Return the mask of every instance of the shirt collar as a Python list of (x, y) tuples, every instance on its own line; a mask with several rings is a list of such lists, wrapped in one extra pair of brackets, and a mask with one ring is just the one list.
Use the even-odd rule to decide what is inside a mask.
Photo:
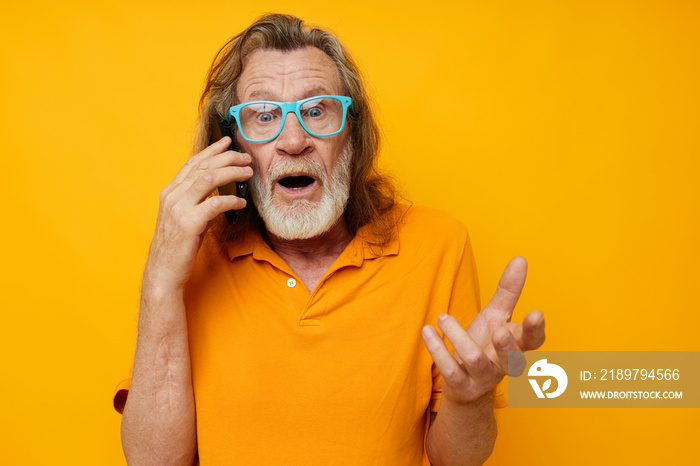
[[(357, 233), (336, 261), (338, 267), (349, 265), (361, 266), (364, 260), (369, 260), (381, 257), (399, 254), (399, 239), (397, 226), (395, 227), (391, 240), (385, 246), (377, 246), (379, 234), (376, 228), (372, 223), (360, 228)], [(288, 265), (268, 245), (257, 228), (249, 228), (242, 238), (227, 243), (225, 248), (231, 261), (243, 256), (252, 255), (253, 259), (266, 261), (284, 270), (289, 269)]]

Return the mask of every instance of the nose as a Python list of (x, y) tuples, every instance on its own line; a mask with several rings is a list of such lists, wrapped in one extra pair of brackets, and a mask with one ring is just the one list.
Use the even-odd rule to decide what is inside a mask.
[(295, 113), (289, 113), (282, 129), (275, 141), (278, 152), (289, 155), (303, 155), (311, 150), (313, 143), (313, 139), (309, 133), (303, 128)]

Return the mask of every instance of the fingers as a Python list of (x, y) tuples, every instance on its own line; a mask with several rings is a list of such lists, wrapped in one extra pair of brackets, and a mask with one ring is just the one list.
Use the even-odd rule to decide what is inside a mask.
[(510, 376), (519, 376), (524, 370), (526, 366), (526, 361), (524, 355), (510, 330), (507, 326), (503, 326), (495, 331), (492, 336), (492, 342), (497, 354), (501, 366), (506, 374)]
[(190, 173), (193, 167), (207, 159), (219, 154), (224, 153), (231, 144), (232, 141), (230, 137), (223, 137), (223, 138), (207, 147), (197, 154), (189, 158), (185, 164), (176, 175), (171, 185), (174, 187), (182, 183)]
[(426, 346), (441, 373), (446, 384), (455, 401), (468, 402), (477, 399), (492, 388), (502, 379), (504, 372), (492, 360), (477, 343), (472, 340), (454, 317), (444, 314), (439, 317), (438, 325), (455, 349), (454, 355), (450, 354), (449, 350), (435, 328), (429, 325), (425, 326), (423, 330), (423, 335)]
[(466, 374), (451, 354), (435, 328), (427, 324), (423, 329), (423, 336), (426, 347), (443, 377), (448, 383), (454, 386), (460, 386), (466, 382)]
[(462, 327), (455, 317), (445, 314), (441, 314), (438, 319), (438, 325), (450, 342), (455, 350), (455, 357), (458, 357), (462, 365), (469, 373), (472, 377), (481, 379), (483, 375), (492, 371), (493, 365), (478, 343), (473, 340)]
[(244, 208), (247, 204), (246, 199), (241, 198), (231, 195), (217, 195), (207, 199), (198, 206), (197, 207), (197, 215), (201, 216), (206, 222), (205, 226), (200, 233), (200, 234), (210, 227), (217, 217), (228, 210), (239, 210)]
[(242, 181), (248, 179), (253, 173), (251, 167), (223, 167), (215, 171), (204, 173), (193, 182), (191, 187), (183, 193), (172, 192), (162, 209), (164, 216), (169, 217), (179, 230), (186, 234), (201, 235), (217, 216), (229, 210), (236, 210), (244, 208), (247, 204), (246, 200), (233, 195), (219, 195), (207, 197), (219, 186), (234, 181)]
[(247, 180), (253, 175), (253, 171), (251, 167), (247, 166), (240, 167), (225, 166), (219, 168), (209, 169), (205, 169), (195, 177), (191, 184), (182, 194), (182, 201), (193, 205), (201, 202), (217, 188), (235, 181), (243, 181)]
[(510, 322), (493, 332), (492, 337), (492, 344), (496, 351), (501, 365), (509, 376), (519, 376), (523, 371), (526, 365), (526, 360), (523, 352), (537, 349), (543, 344), (545, 339), (544, 328), (544, 317), (542, 311), (533, 311), (526, 316), (522, 325), (514, 322)]
[(229, 137), (225, 137), (211, 145), (198, 154), (190, 158), (173, 180), (161, 193), (161, 204), (165, 209), (170, 209), (179, 204), (183, 204), (184, 209), (195, 206), (203, 201), (218, 187), (237, 181), (244, 181), (250, 178), (253, 173), (249, 166), (252, 160), (249, 154), (232, 151), (225, 151), (232, 141)]
[(478, 398), (498, 384), (504, 375), (517, 376), (523, 373), (526, 366), (524, 351), (536, 349), (544, 343), (544, 315), (539, 311), (533, 311), (525, 317), (522, 325), (514, 322), (505, 322), (491, 333), (487, 343), (483, 346), (473, 339), (454, 317), (442, 313), (438, 319), (438, 326), (455, 349), (453, 356), (437, 331), (430, 325), (423, 327), (423, 335), (426, 346), (442, 375), (445, 382), (449, 385), (452, 396), (456, 393), (460, 401), (471, 401)]
[(516, 339), (520, 348), (524, 351), (534, 350), (540, 347), (545, 342), (545, 322), (543, 313), (540, 311), (532, 311), (523, 319), (523, 323), (521, 329), (521, 334)]
[[(246, 205), (246, 201), (233, 196), (214, 196), (207, 199), (218, 187), (237, 181), (246, 181), (254, 173), (249, 165), (252, 161), (249, 154), (226, 150), (231, 143), (231, 137), (224, 137), (189, 159), (173, 180), (161, 193), (159, 216), (159, 229), (177, 232), (186, 235), (199, 235), (204, 232), (214, 218), (225, 211), (240, 209)], [(180, 237), (176, 233), (173, 237)]]
[(489, 344), (491, 336), (495, 330), (511, 320), (513, 312), (523, 288), (527, 272), (527, 261), (522, 257), (514, 257), (507, 265), (499, 281), (498, 287), (491, 300), (478, 314), (469, 325), (467, 330), (470, 336), (482, 347)]
[(495, 314), (505, 322), (510, 321), (513, 311), (523, 289), (527, 273), (527, 261), (522, 257), (514, 257), (506, 267), (499, 281), (497, 289), (491, 300), (483, 310), (490, 314)]
[(233, 181), (244, 181), (252, 176), (252, 171), (249, 166), (252, 160), (249, 154), (230, 151), (226, 151), (200, 160), (191, 167), (179, 186), (175, 191), (188, 191), (188, 195), (193, 202), (198, 202), (213, 192), (215, 188)]
[(499, 361), (505, 366), (507, 375), (514, 376), (520, 375), (524, 369), (526, 362), (523, 352), (537, 349), (545, 342), (544, 323), (544, 314), (540, 311), (534, 311), (525, 316), (522, 325), (514, 322), (510, 322), (493, 332), (492, 337), (492, 343), (498, 355)]
[(193, 167), (199, 172), (209, 169), (214, 169), (229, 166), (246, 166), (251, 164), (252, 160), (249, 154), (235, 151), (226, 151), (201, 160)]

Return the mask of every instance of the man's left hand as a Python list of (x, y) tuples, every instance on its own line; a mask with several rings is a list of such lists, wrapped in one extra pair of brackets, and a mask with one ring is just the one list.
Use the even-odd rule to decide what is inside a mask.
[[(455, 317), (445, 314), (439, 316), (438, 325), (455, 349), (454, 355), (451, 354), (435, 328), (429, 325), (424, 327), (423, 334), (425, 345), (443, 376), (443, 397), (458, 405), (473, 402), (494, 389), (506, 374), (513, 376), (520, 375), (525, 368), (525, 360), (522, 352), (539, 348), (545, 340), (544, 327), (544, 317), (541, 311), (534, 311), (525, 316), (522, 324), (511, 322), (512, 313), (523, 288), (527, 272), (527, 261), (520, 256), (511, 260), (502, 275), (493, 298), (465, 329), (460, 324)], [(509, 352), (513, 352), (509, 358)]]

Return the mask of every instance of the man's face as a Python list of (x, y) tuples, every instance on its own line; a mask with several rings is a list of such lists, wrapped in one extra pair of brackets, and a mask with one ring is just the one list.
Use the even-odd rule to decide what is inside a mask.
[[(254, 173), (251, 183), (251, 193), (256, 206), (271, 233), (284, 239), (304, 239), (320, 235), (331, 228), (343, 214), (349, 191), (350, 165), (352, 156), (347, 127), (338, 135), (327, 137), (314, 137), (306, 132), (294, 114), (290, 113), (280, 134), (276, 139), (263, 143), (248, 143), (238, 134), (237, 145), (252, 156)], [(291, 102), (319, 95), (344, 95), (339, 71), (330, 58), (318, 48), (311, 47), (294, 51), (258, 50), (245, 57), (243, 70), (236, 89), (240, 103), (261, 100)]]

